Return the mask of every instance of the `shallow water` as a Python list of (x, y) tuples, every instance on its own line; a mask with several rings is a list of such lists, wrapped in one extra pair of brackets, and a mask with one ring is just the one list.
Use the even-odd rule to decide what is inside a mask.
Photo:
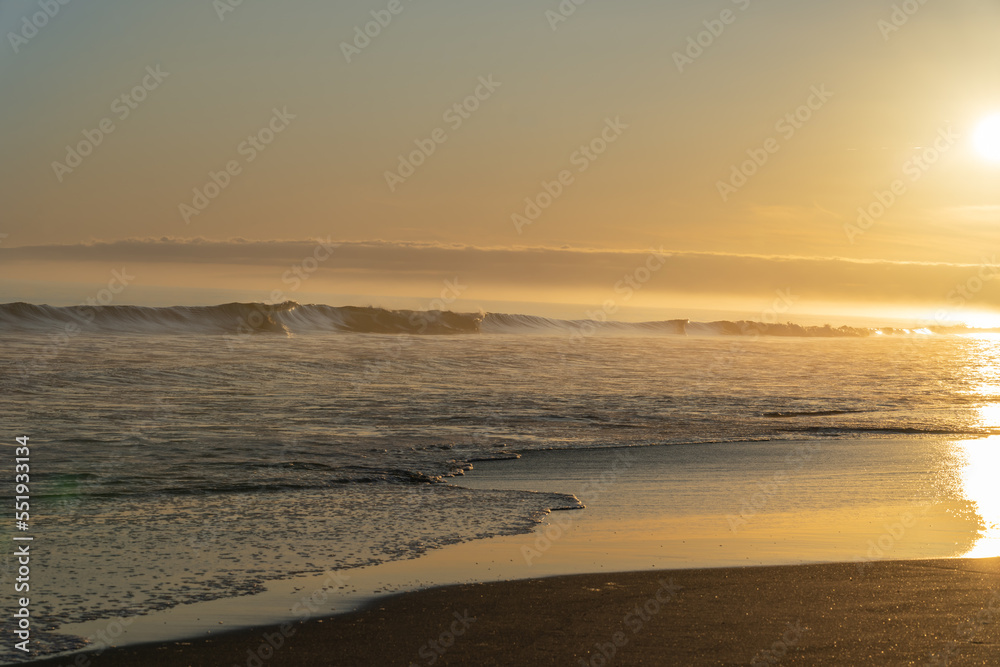
[(555, 512), (529, 536), (516, 538), (519, 559), (542, 575), (575, 568), (580, 561), (597, 570), (739, 566), (848, 561), (862, 564), (878, 560), (1000, 556), (1000, 516), (992, 490), (975, 484), (986, 462), (981, 457), (1000, 454), (1000, 437), (973, 440), (925, 439), (840, 439), (680, 445), (634, 449), (531, 452), (518, 461), (486, 462), (462, 481), (465, 486), (477, 489), (543, 489), (577, 495), (588, 508), (583, 512)]
[(416, 560), (398, 561), (269, 583), (267, 591), (239, 601), (222, 599), (124, 619), (118, 625), (102, 620), (65, 627), (63, 631), (93, 637), (114, 630), (120, 643), (167, 641), (218, 631), (351, 611), (383, 594), (449, 584), (516, 579), (576, 573), (845, 561), (856, 563), (858, 577), (866, 576), (873, 561), (1000, 554), (996, 533), (997, 510), (977, 501), (976, 489), (967, 485), (982, 462), (976, 452), (996, 452), (996, 441), (915, 440), (826, 440), (655, 446), (646, 448), (537, 451), (516, 460), (483, 462), (456, 483), (476, 490), (549, 489), (576, 494), (588, 503), (585, 511), (553, 512), (530, 533), (463, 542), (431, 551)]

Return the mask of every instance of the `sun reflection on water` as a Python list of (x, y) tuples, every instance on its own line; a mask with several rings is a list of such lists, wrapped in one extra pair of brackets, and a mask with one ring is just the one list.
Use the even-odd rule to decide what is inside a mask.
[(977, 408), (978, 427), (986, 428), (1000, 428), (1000, 403), (991, 403)]
[[(985, 527), (972, 549), (961, 556), (971, 558), (983, 558), (1000, 556), (1000, 485), (997, 474), (1000, 469), (1000, 435), (987, 438), (960, 442), (956, 443), (957, 453), (964, 461), (964, 466), (960, 471), (960, 482), (963, 495), (976, 506), (977, 511)], [(1000, 417), (997, 404), (987, 406), (991, 411), (990, 416), (995, 419)]]

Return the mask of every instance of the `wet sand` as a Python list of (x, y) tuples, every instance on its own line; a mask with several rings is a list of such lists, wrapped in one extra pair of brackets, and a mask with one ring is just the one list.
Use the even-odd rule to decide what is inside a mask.
[(943, 664), (996, 665), (1000, 654), (1000, 559), (959, 560), (955, 559), (592, 574), (444, 587), (384, 598), (362, 611), (292, 624), (240, 631), (193, 640), (110, 649), (98, 656), (74, 656), (30, 663), (34, 665), (181, 666), (444, 665), (767, 665), (908, 665)]

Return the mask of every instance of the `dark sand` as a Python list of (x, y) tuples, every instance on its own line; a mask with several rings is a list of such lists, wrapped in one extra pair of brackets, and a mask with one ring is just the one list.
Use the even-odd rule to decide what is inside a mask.
[[(728, 569), (679, 570), (568, 576), (534, 580), (454, 586), (385, 598), (361, 612), (297, 624), (278, 651), (261, 650), (263, 660), (251, 658), (249, 651), (262, 649), (265, 634), (280, 632), (277, 627), (239, 631), (190, 641), (108, 650), (88, 663), (100, 667), (211, 666), (414, 665), (441, 665), (811, 665), (943, 665), (947, 653), (952, 665), (1000, 665), (1000, 559), (876, 562), (868, 565), (834, 564)], [(34, 665), (72, 665), (73, 658), (28, 663)], [(451, 646), (436, 653), (428, 642), (436, 639)], [(476, 619), (464, 628), (455, 618), (466, 614)], [(672, 592), (660, 586), (670, 580), (682, 589)], [(614, 655), (605, 664), (598, 645)], [(647, 611), (637, 615), (635, 607), (648, 604)], [(449, 642), (451, 627), (461, 634)], [(772, 647), (781, 657), (764, 655)]]

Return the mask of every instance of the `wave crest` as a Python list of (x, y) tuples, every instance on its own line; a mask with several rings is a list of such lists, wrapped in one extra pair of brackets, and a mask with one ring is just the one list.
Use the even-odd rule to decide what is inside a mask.
[(942, 328), (931, 330), (875, 329), (736, 321), (694, 322), (682, 319), (633, 323), (612, 321), (564, 320), (519, 314), (394, 310), (373, 307), (306, 305), (288, 301), (280, 304), (238, 303), (199, 307), (181, 306), (158, 308), (135, 306), (87, 306), (57, 307), (19, 302), (0, 305), (0, 331), (46, 332), (79, 331), (134, 333), (245, 334), (301, 334), (315, 332), (434, 335), (491, 334), (539, 334), (572, 336), (675, 335), (713, 336), (858, 337), (914, 334), (953, 333)]
[(443, 311), (415, 311), (345, 306), (303, 305), (290, 301), (278, 304), (252, 303), (232, 303), (215, 306), (197, 307), (180, 306), (161, 308), (133, 306), (88, 306), (58, 307), (18, 303), (0, 305), (0, 330), (44, 332), (75, 327), (87, 331), (134, 333), (289, 334), (319, 331), (393, 334), (400, 333), (435, 335), (477, 333), (483, 316)]

